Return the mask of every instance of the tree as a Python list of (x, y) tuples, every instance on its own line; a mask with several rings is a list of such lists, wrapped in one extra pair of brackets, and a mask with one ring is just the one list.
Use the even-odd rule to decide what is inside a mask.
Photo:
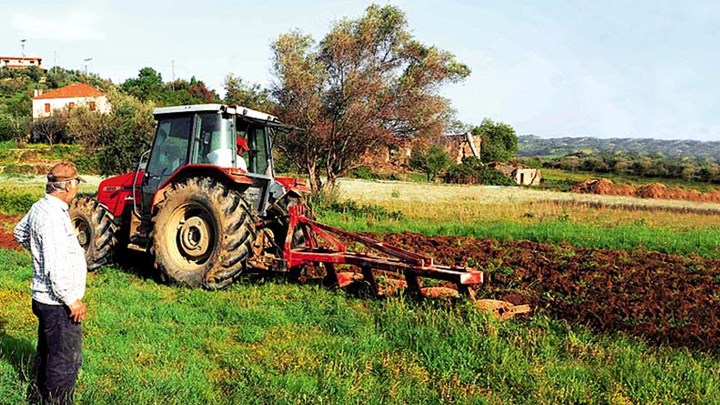
[(4, 101), (4, 104), (0, 104), (0, 140), (6, 140), (15, 139), (20, 144), (24, 143), (30, 130), (32, 121), (31, 120), (32, 101), (27, 93), (20, 92), (14, 94), (9, 98)]
[(112, 87), (107, 92), (108, 99), (112, 107), (112, 111), (106, 115), (76, 108), (71, 112), (69, 122), (69, 132), (73, 133), (88, 152), (90, 156), (103, 163), (99, 166), (102, 175), (113, 175), (127, 172), (133, 169), (138, 162), (141, 154), (149, 148), (154, 130), (153, 110), (155, 105), (151, 102), (142, 102), (133, 96), (121, 93), (116, 88)]
[(126, 93), (131, 95), (142, 101), (153, 100), (157, 100), (163, 91), (163, 83), (161, 74), (150, 67), (145, 67), (140, 70), (137, 78), (129, 78), (120, 86)]
[(0, 141), (13, 140), (13, 139), (17, 141), (18, 145), (23, 145), (27, 140), (27, 136), (30, 130), (32, 123), (30, 116), (26, 115), (24, 116), (14, 115), (6, 113), (0, 113)]
[(225, 77), (224, 86), (226, 94), (224, 100), (225, 104), (234, 104), (246, 107), (265, 112), (270, 112), (274, 110), (275, 106), (270, 97), (270, 90), (262, 88), (259, 84), (246, 84), (240, 77), (229, 74)]
[(99, 138), (101, 133), (106, 129), (109, 124), (108, 122), (111, 118), (111, 114), (102, 113), (98, 111), (93, 111), (82, 105), (74, 108), (68, 111), (67, 126), (67, 134), (69, 138), (83, 146), (88, 153), (95, 153), (101, 145)]
[(33, 135), (44, 141), (51, 146), (57, 142), (61, 142), (64, 137), (66, 127), (67, 117), (63, 111), (56, 111), (51, 115), (46, 117), (42, 117), (34, 121), (32, 125), (32, 131)]
[(419, 148), (413, 149), (410, 161), (411, 167), (423, 171), (426, 175), (428, 181), (432, 181), (444, 170), (452, 163), (450, 157), (443, 147), (433, 145), (426, 148)]
[(482, 135), (481, 152), (481, 158), (482, 162), (487, 163), (495, 161), (505, 162), (516, 156), (518, 149), (518, 138), (512, 126), (501, 122), (496, 123), (486, 117), (482, 122), (480, 126), (474, 127), (472, 131), (473, 135)]
[(362, 154), (388, 143), (391, 138), (439, 135), (449, 112), (449, 101), (437, 95), (440, 85), (461, 80), (469, 74), (469, 67), (457, 62), (452, 54), (420, 43), (411, 37), (403, 11), (395, 7), (371, 5), (361, 18), (338, 21), (319, 43), (297, 31), (282, 35), (273, 42), (273, 73), (276, 79), (272, 87), (272, 94), (277, 103), (276, 113), (281, 120), (304, 129), (290, 133), (280, 133), (277, 146), (301, 171), (307, 173), (313, 190), (329, 189), (337, 179), (359, 165)]
[(162, 91), (149, 100), (153, 101), (162, 106), (179, 105), (201, 104), (218, 102), (221, 100), (214, 91), (207, 88), (203, 81), (199, 81), (193, 76), (190, 81), (181, 79), (177, 79), (173, 82), (165, 84)]

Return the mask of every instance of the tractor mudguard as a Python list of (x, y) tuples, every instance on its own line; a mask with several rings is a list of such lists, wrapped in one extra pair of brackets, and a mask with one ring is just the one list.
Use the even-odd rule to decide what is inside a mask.
[(238, 168), (230, 168), (207, 164), (190, 164), (182, 167), (165, 180), (158, 188), (153, 199), (153, 208), (163, 199), (165, 195), (161, 191), (173, 183), (189, 177), (207, 177), (216, 176), (220, 179), (227, 181), (234, 184), (250, 186), (254, 184), (253, 180), (250, 177), (246, 176), (247, 172)]
[[(100, 183), (98, 190), (97, 200), (107, 208), (116, 217), (121, 217), (127, 206), (132, 205), (133, 195), (133, 183), (135, 176), (135, 171), (108, 178)], [(228, 168), (205, 164), (198, 164), (194, 165), (187, 165), (178, 170), (162, 183), (158, 189), (161, 190), (174, 181), (195, 175), (208, 175), (214, 173), (218, 174), (219, 177), (236, 184), (241, 184), (252, 185), (254, 181), (245, 175), (247, 173), (240, 169), (232, 168)], [(140, 196), (141, 188), (137, 187), (134, 198), (139, 202)], [(158, 195), (161, 199), (161, 193), (156, 193), (155, 201), (153, 203), (153, 207), (158, 201)], [(138, 179), (142, 179), (144, 173), (141, 169), (137, 177)]]

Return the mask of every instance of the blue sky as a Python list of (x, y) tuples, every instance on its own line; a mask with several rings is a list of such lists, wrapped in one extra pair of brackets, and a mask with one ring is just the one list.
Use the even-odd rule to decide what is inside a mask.
[[(453, 53), (473, 70), (467, 81), (444, 88), (442, 94), (451, 99), (462, 121), (478, 124), (486, 117), (512, 125), (518, 133), (544, 136), (647, 137), (662, 139), (720, 140), (720, 2), (704, 1), (484, 1), (450, 0), (442, 1), (389, 1), (405, 11), (415, 38)], [(359, 17), (370, 2), (337, 0), (311, 1), (107, 1), (28, 1), (0, 0), (0, 55), (21, 54), (20, 39), (26, 39), (26, 55), (43, 57), (43, 65), (82, 69), (89, 57), (88, 69), (117, 83), (136, 75), (140, 68), (150, 65), (162, 73), (164, 80), (171, 80), (174, 60), (175, 76), (188, 79), (193, 74), (221, 93), (223, 78), (228, 72), (267, 86), (270, 82), (270, 41), (295, 27), (320, 39), (333, 22), (343, 17)]]

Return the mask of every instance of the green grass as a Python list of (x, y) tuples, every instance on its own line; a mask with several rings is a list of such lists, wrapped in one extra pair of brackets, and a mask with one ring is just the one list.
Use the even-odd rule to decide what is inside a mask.
[(384, 233), (410, 231), (430, 235), (453, 236), (464, 236), (505, 240), (529, 240), (537, 242), (556, 244), (565, 242), (577, 247), (632, 250), (640, 248), (651, 251), (682, 255), (696, 254), (710, 258), (720, 258), (720, 229), (708, 228), (680, 231), (658, 228), (643, 224), (603, 227), (574, 223), (568, 218), (559, 218), (535, 223), (523, 224), (510, 221), (491, 221), (470, 223), (453, 221), (436, 224), (423, 223), (410, 220), (386, 220), (379, 222), (371, 216), (355, 216), (334, 212), (322, 212), (320, 218), (324, 223), (353, 231), (367, 231)]
[[(77, 403), (99, 404), (350, 403), (649, 403), (712, 402), (720, 397), (718, 356), (673, 349), (649, 347), (629, 337), (594, 335), (581, 326), (571, 326), (537, 313), (527, 320), (498, 321), (462, 304), (455, 307), (435, 302), (421, 304), (399, 298), (382, 301), (363, 301), (315, 286), (287, 284), (281, 281), (259, 282), (243, 281), (222, 292), (210, 292), (167, 287), (112, 267), (89, 276), (86, 299), (91, 316), (84, 326), (84, 363), (78, 380)], [(0, 334), (0, 404), (21, 403), (35, 343), (36, 322), (30, 310), (28, 284), (31, 274), (29, 254), (0, 250), (0, 319), (5, 327)]]

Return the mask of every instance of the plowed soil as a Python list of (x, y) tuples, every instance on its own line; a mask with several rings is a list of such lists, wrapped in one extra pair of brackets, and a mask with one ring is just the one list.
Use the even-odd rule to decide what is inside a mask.
[(584, 324), (602, 332), (623, 331), (653, 342), (704, 350), (717, 350), (720, 340), (720, 261), (693, 256), (685, 257), (653, 252), (577, 248), (567, 245), (552, 245), (523, 241), (502, 241), (461, 237), (433, 237), (412, 233), (374, 235), (386, 242), (427, 254), (443, 264), (459, 264), (474, 263), (477, 268), (488, 272), (491, 280), (485, 292), (489, 297), (501, 299), (517, 304), (529, 304), (536, 310), (546, 311), (557, 317), (576, 323)]
[(14, 250), (19, 250), (21, 249), (20, 245), (16, 242), (11, 230), (14, 225), (20, 220), (21, 216), (13, 215), (8, 215), (0, 214), (0, 248)]

